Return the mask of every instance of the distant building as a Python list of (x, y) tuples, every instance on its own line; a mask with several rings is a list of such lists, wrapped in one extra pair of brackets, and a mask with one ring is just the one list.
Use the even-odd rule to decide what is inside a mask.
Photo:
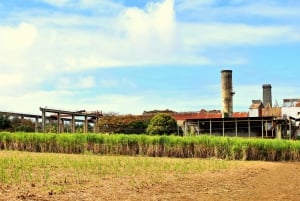
[(249, 117), (260, 117), (262, 116), (262, 112), (263, 104), (261, 100), (252, 100), (252, 103), (249, 108)]
[(290, 116), (294, 118), (299, 118), (300, 116), (300, 99), (284, 99), (283, 102), (282, 113), (282, 117), (284, 118), (288, 118)]

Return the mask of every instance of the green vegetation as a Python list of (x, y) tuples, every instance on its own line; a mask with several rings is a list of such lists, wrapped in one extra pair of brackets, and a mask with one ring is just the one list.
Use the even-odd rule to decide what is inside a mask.
[(4, 115), (0, 115), (0, 131), (9, 131), (13, 132), (17, 131), (30, 132), (34, 132), (35, 128), (35, 127), (34, 123), (30, 120), (26, 119), (20, 119), (15, 117), (10, 119), (9, 116)]
[(237, 163), (237, 162), (212, 159), (208, 160), (190, 159), (161, 158), (141, 157), (117, 156), (98, 156), (86, 154), (82, 155), (74, 155), (43, 153), (44, 154), (12, 151), (0, 151), (0, 183), (17, 184), (28, 183), (40, 186), (46, 186), (53, 189), (53, 185), (62, 186), (79, 185), (88, 182), (94, 182), (111, 177), (117, 178), (122, 177), (131, 177), (133, 181), (137, 177), (145, 177), (147, 182), (153, 182), (160, 181), (164, 174), (172, 174), (180, 176), (187, 174), (199, 173), (204, 171), (224, 169)]
[(97, 126), (99, 131), (105, 133), (103, 132), (110, 133), (117, 133), (130, 134), (134, 133), (137, 134), (141, 134), (145, 133), (150, 120), (153, 116), (154, 115), (111, 115), (109, 116), (105, 116), (100, 119), (102, 120), (98, 122)]
[(2, 132), (0, 135), (0, 150), (14, 150), (36, 152), (74, 153), (89, 153), (98, 154), (142, 156), (163, 157), (198, 158), (209, 158), (213, 157), (232, 160), (254, 160), (277, 161), (300, 161), (300, 141), (295, 141), (268, 139), (241, 138), (233, 137), (220, 137), (204, 135), (200, 136), (183, 137), (177, 136), (159, 136), (137, 135), (128, 135), (82, 134), (54, 134), (32, 133), (14, 133)]
[(11, 123), (8, 117), (9, 116), (0, 115), (0, 129), (5, 130), (11, 128)]
[(177, 122), (169, 114), (163, 113), (156, 113), (158, 114), (136, 115), (115, 115), (105, 116), (101, 118), (97, 125), (99, 131), (105, 133), (112, 133), (133, 134), (131, 133), (138, 134), (143, 134), (145, 133), (153, 135), (160, 135), (167, 134), (165, 135), (174, 134), (178, 134), (177, 127)]
[(171, 117), (171, 115), (163, 113), (158, 113), (151, 119), (146, 131), (148, 133), (146, 134), (155, 135), (168, 135), (172, 134), (177, 133), (177, 124), (176, 120)]

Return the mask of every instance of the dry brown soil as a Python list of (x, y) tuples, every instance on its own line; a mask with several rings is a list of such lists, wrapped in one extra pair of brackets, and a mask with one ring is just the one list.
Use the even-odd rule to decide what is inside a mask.
[(276, 201), (293, 201), (300, 200), (300, 163), (292, 163), (288, 162), (284, 163), (262, 162), (244, 162), (239, 165), (224, 170), (212, 171), (196, 174), (179, 175), (169, 174), (164, 175), (160, 180), (154, 181), (149, 180), (151, 174), (138, 177), (104, 178), (96, 184), (88, 181), (81, 181), (80, 185), (76, 186), (67, 184), (60, 189), (53, 189), (33, 184), (12, 185), (0, 184), (0, 201), (13, 200), (43, 200), (47, 201), (58, 200), (66, 201), (81, 200), (85, 201), (104, 200), (152, 200), (179, 200), (177, 201), (194, 200), (212, 201), (227, 200), (253, 200), (258, 201), (263, 200)]

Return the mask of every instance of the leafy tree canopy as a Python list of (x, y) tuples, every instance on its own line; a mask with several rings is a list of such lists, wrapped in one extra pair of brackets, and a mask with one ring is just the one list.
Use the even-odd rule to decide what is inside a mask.
[(7, 129), (11, 127), (11, 123), (8, 117), (9, 116), (1, 115), (0, 116), (0, 129), (3, 130)]
[(110, 116), (105, 116), (99, 120), (98, 125), (99, 131), (102, 132), (119, 133), (130, 134), (134, 133), (137, 134), (141, 134), (146, 132), (147, 127), (150, 120), (153, 116), (149, 115), (114, 115)]
[(146, 134), (155, 135), (155, 134), (162, 135), (164, 134), (169, 135), (177, 132), (177, 123), (175, 119), (173, 119), (171, 115), (163, 113), (158, 113), (151, 119), (146, 131), (148, 133)]

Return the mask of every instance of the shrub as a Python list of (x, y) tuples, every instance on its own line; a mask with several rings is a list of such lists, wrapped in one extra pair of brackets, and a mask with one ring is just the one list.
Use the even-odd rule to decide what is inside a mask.
[(148, 133), (146, 134), (154, 135), (156, 134), (161, 135), (165, 134), (168, 135), (176, 133), (177, 129), (177, 122), (168, 114), (162, 113), (158, 113), (151, 119), (146, 131)]

